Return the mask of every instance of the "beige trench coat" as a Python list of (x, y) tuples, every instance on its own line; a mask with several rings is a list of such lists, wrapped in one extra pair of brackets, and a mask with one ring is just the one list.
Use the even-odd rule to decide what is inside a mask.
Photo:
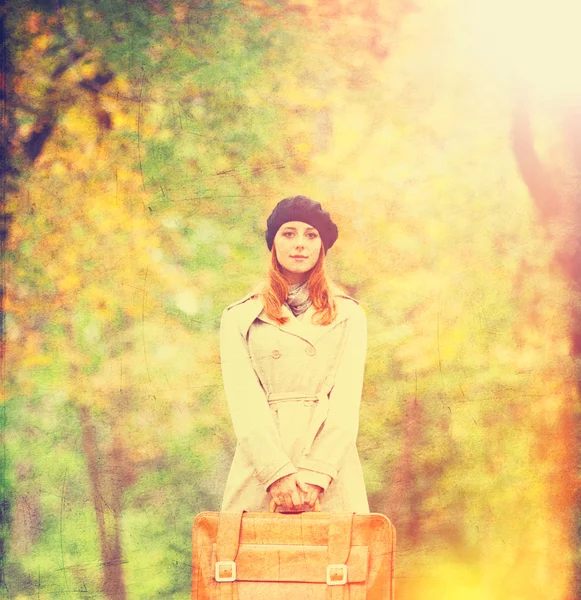
[(268, 511), (270, 499), (267, 488), (279, 478), (304, 468), (307, 482), (322, 486), (321, 506), (323, 511), (368, 513), (369, 509), (361, 466), (356, 446), (367, 339), (365, 312), (356, 301), (333, 287), (334, 297), (338, 309), (336, 319), (328, 326), (313, 325), (311, 319), (315, 309), (311, 306), (299, 319), (283, 304), (283, 315), (290, 317), (286, 324), (279, 325), (266, 315), (259, 294), (251, 294), (229, 306), (223, 312), (220, 331), (220, 354), (224, 386), (237, 441), (236, 449), (223, 497), (222, 510)]

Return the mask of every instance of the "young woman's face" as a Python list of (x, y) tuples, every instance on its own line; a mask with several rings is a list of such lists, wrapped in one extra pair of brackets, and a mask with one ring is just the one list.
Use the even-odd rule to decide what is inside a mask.
[(322, 244), (320, 236), (317, 230), (309, 224), (298, 221), (291, 221), (282, 225), (277, 232), (274, 239), (274, 246), (277, 259), (282, 271), (292, 283), (300, 283), (306, 279), (310, 270), (314, 267), (318, 259)]

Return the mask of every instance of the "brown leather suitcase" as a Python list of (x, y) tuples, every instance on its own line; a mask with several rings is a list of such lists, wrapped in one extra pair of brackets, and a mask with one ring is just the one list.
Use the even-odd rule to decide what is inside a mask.
[(192, 600), (394, 600), (394, 573), (395, 529), (383, 514), (355, 514), (312, 512), (293, 514), (266, 513), (227, 513), (203, 512), (195, 517), (193, 528)]

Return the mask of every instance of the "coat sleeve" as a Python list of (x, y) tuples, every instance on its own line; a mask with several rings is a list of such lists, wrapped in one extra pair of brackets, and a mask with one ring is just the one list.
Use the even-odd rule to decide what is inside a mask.
[(224, 387), (232, 421), (239, 445), (254, 467), (254, 475), (266, 490), (276, 480), (297, 470), (282, 448), (280, 438), (263, 390), (250, 359), (247, 344), (237, 325), (235, 317), (231, 310), (226, 309), (222, 315), (220, 330), (220, 356)]
[(359, 417), (367, 344), (367, 326), (365, 313), (358, 304), (353, 315), (349, 316), (347, 335), (336, 373), (334, 386), (329, 397), (329, 409), (325, 422), (316, 437), (308, 454), (304, 456), (298, 465), (300, 469), (304, 469), (305, 479), (326, 489), (331, 480), (335, 478), (345, 459), (349, 450), (355, 446), (359, 427)]

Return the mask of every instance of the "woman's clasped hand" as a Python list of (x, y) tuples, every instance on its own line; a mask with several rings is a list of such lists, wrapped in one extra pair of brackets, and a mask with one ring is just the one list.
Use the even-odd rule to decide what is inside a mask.
[(292, 473), (277, 480), (269, 487), (268, 491), (271, 495), (275, 503), (285, 509), (298, 509), (308, 507), (312, 509), (323, 490), (320, 486), (307, 483), (300, 471), (297, 473)]

